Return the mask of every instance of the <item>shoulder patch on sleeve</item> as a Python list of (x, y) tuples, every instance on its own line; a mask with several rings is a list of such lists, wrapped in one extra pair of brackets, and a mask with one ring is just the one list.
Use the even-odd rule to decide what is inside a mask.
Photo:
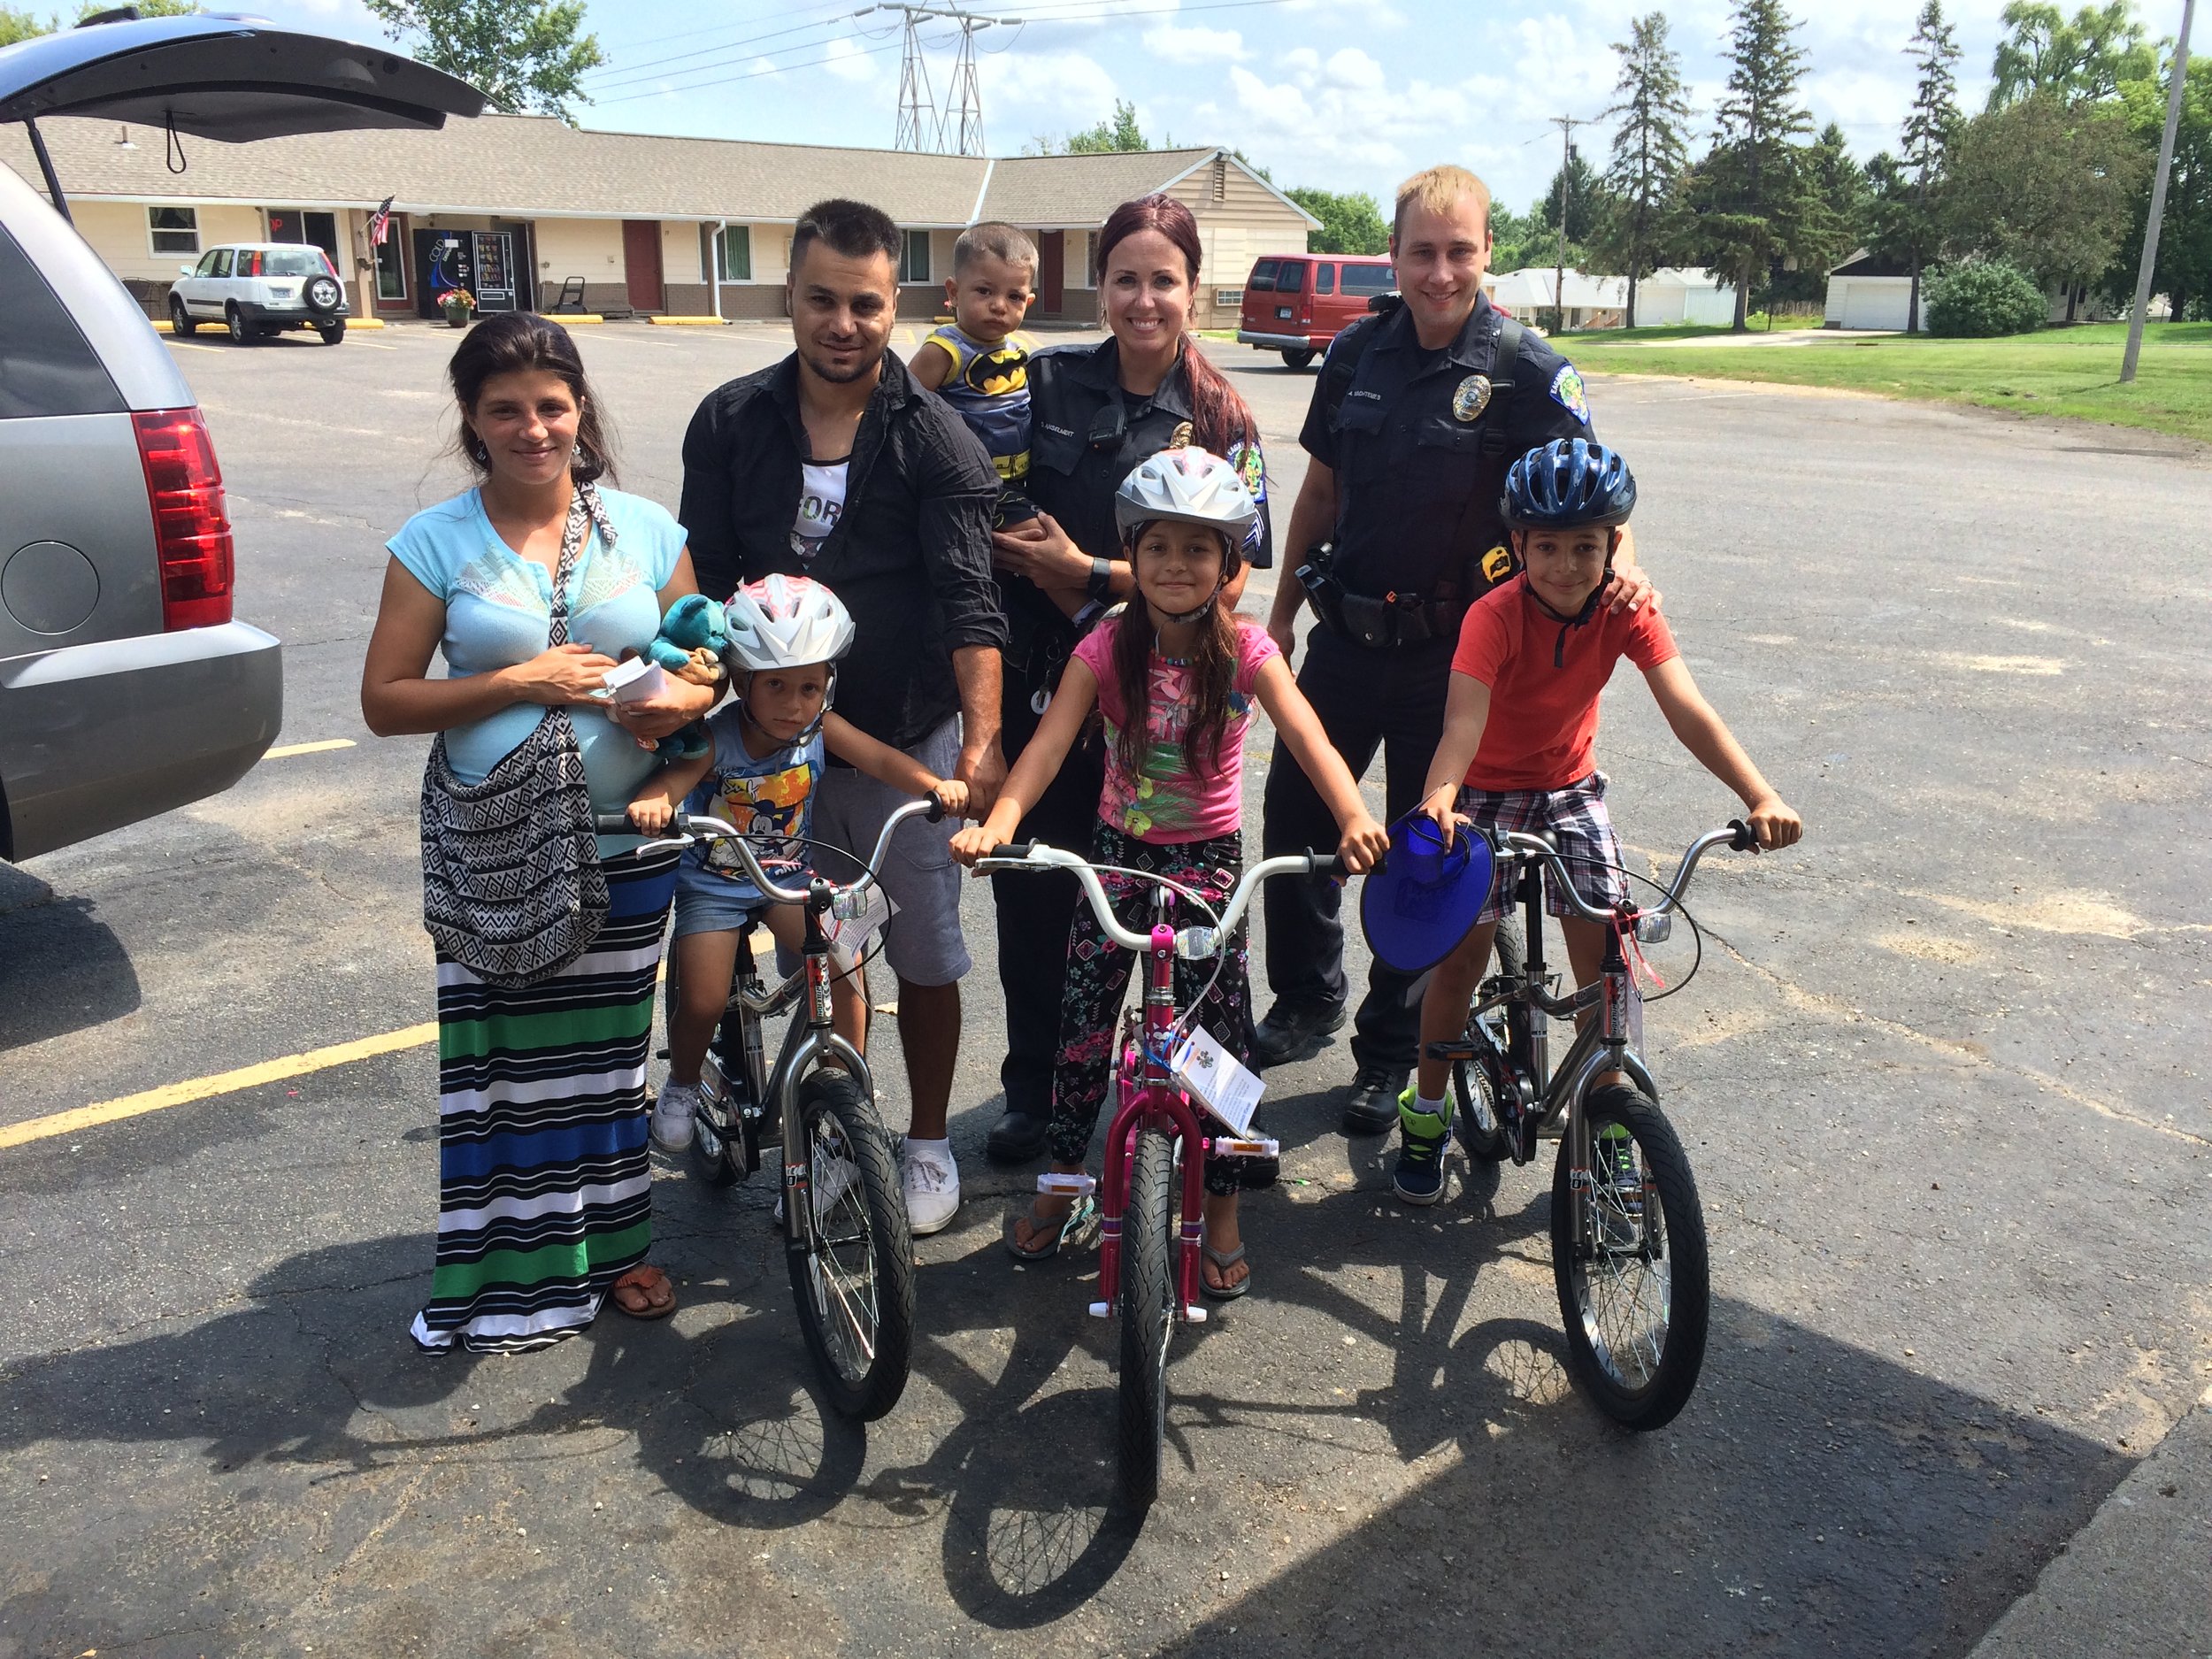
[(1585, 425), (1589, 424), (1590, 417), (1584, 382), (1578, 373), (1571, 364), (1563, 363), (1549, 383), (1549, 394), (1555, 402)]
[(1256, 504), (1264, 503), (1267, 498), (1265, 465), (1261, 447), (1256, 443), (1240, 443), (1231, 447), (1225, 458), (1236, 471)]

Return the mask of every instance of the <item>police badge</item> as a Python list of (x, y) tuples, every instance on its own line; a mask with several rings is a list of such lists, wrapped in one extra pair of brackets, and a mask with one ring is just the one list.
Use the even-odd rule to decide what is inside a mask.
[(1493, 389), (1491, 380), (1486, 375), (1473, 374), (1463, 380), (1454, 392), (1451, 407), (1455, 419), (1463, 423), (1471, 423), (1479, 418), (1491, 400)]

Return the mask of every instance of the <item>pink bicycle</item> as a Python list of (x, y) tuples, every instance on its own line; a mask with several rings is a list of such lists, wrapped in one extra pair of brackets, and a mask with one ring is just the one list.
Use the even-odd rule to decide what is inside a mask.
[[(1112, 1097), (1118, 1105), (1105, 1138), (1102, 1185), (1087, 1175), (1046, 1173), (1038, 1178), (1039, 1191), (1087, 1200), (1096, 1191), (1101, 1220), (1100, 1299), (1088, 1305), (1093, 1317), (1119, 1317), (1118, 1470), (1123, 1496), (1141, 1509), (1157, 1495), (1165, 1417), (1167, 1348), (1176, 1322), (1202, 1323), (1209, 1317), (1200, 1301), (1203, 1154), (1273, 1157), (1280, 1151), (1275, 1141), (1201, 1120), (1204, 1110), (1176, 1075), (1179, 1048), (1194, 1031), (1195, 1005), (1179, 1010), (1174, 995), (1174, 962), (1216, 957), (1235, 932), (1260, 882), (1273, 876), (1341, 873), (1334, 854), (1297, 854), (1269, 858), (1246, 870), (1217, 916), (1202, 895), (1152, 872), (1097, 866), (1071, 853), (1034, 842), (1002, 844), (975, 866), (979, 873), (1066, 869), (1076, 876), (1101, 926), (1118, 943), (1142, 956), (1144, 992), (1140, 1007), (1127, 1010), (1118, 1042)], [(1156, 888), (1151, 929), (1141, 933), (1121, 924), (1100, 879), (1101, 872), (1150, 881)], [(1206, 925), (1177, 929), (1171, 920), (1178, 897), (1206, 915)]]

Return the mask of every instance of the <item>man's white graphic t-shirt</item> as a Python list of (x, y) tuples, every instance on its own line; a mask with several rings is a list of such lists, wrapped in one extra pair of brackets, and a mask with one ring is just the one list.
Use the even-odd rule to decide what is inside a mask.
[(841, 514), (844, 506), (849, 457), (827, 464), (803, 463), (803, 489), (792, 534), (792, 550), (805, 564), (810, 565)]

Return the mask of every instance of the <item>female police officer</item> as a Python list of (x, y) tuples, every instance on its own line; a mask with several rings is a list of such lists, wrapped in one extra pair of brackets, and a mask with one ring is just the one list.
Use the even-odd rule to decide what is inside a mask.
[[(1242, 400), (1203, 355), (1187, 328), (1201, 268), (1202, 243), (1191, 210), (1165, 195), (1154, 195), (1125, 204), (1107, 218), (1099, 236), (1097, 279), (1110, 338), (1094, 347), (1049, 348), (1029, 359), (1033, 427), (1027, 494), (1039, 514), (993, 537), (1011, 632), (1004, 683), (1002, 742), (1010, 764), (1032, 737), (1073, 645), (1100, 613), (1134, 590), (1113, 523), (1113, 493), (1132, 469), (1189, 426), (1191, 441), (1237, 464), (1263, 514), (1263, 538), (1226, 594), (1233, 607), (1249, 568), (1272, 565), (1263, 463), (1256, 426)], [(1072, 877), (1055, 875), (995, 884), (999, 971), (1007, 1007), (1008, 1053), (1001, 1071), (1007, 1107), (988, 1143), (994, 1158), (1022, 1161), (1041, 1150), (1049, 1113), (1069, 926), (1079, 895)], [(1094, 747), (1071, 757), (1018, 832), (1068, 849), (1087, 846), (1102, 786), (1102, 759)]]

